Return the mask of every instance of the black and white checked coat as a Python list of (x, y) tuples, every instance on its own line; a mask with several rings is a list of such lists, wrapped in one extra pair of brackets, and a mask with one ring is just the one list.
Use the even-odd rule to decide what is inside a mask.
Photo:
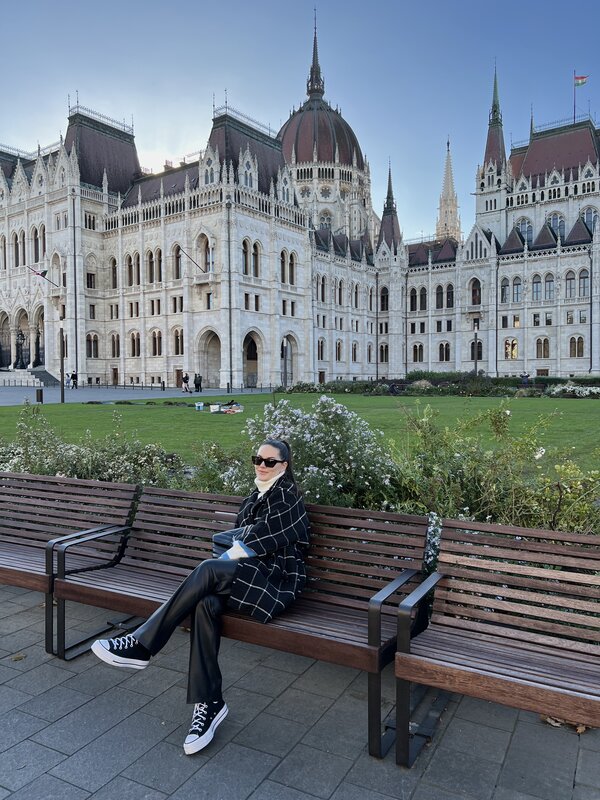
[(289, 607), (305, 585), (306, 579), (304, 552), (309, 540), (309, 522), (303, 501), (289, 477), (285, 474), (260, 499), (258, 489), (244, 500), (237, 517), (236, 526), (245, 530), (239, 538), (255, 552), (258, 556), (239, 560), (228, 602), (230, 608), (250, 615), (255, 619), (266, 622)]

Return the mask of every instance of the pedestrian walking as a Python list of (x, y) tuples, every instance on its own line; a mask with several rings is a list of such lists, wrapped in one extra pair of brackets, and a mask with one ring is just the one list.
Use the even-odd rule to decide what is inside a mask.
[(186, 392), (190, 392), (189, 383), (189, 376), (187, 372), (183, 374), (182, 381), (182, 391), (188, 393)]

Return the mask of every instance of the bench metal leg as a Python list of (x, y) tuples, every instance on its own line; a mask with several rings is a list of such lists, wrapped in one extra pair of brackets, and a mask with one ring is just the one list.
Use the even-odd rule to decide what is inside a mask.
[[(442, 690), (433, 689), (420, 685), (413, 685), (412, 695), (410, 681), (396, 679), (396, 763), (402, 766), (411, 767), (423, 748), (432, 738), (440, 717), (447, 705), (450, 698), (450, 693)], [(410, 721), (418, 709), (420, 719), (419, 723)]]
[[(61, 659), (68, 661), (73, 659), (89, 650), (92, 642), (102, 634), (119, 629), (124, 629), (136, 627), (129, 623), (137, 617), (130, 615), (124, 615), (119, 618), (108, 619), (105, 623), (91, 632), (84, 635), (67, 646), (66, 641), (66, 600), (58, 598), (56, 608), (56, 649), (54, 649), (53, 634), (53, 623), (50, 621), (50, 627), (46, 629), (46, 650)], [(46, 615), (46, 623), (48, 626), (48, 615)]]
[(50, 593), (45, 593), (45, 649), (46, 653), (54, 655), (55, 654), (54, 647), (54, 618), (53, 595)]
[(383, 758), (392, 746), (394, 739), (394, 731), (388, 730), (382, 735), (381, 702), (381, 673), (368, 673), (368, 744), (369, 754), (377, 758)]

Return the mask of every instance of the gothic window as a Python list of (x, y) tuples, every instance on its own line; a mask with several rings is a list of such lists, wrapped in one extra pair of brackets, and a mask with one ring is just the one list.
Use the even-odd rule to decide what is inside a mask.
[(322, 337), (318, 341), (317, 352), (317, 356), (318, 360), (322, 361), (325, 360), (325, 341)]
[(579, 336), (580, 337), (571, 337), (569, 344), (569, 353), (570, 357), (575, 358), (579, 358), (584, 356), (584, 342), (583, 337)]
[(6, 236), (0, 236), (0, 270), (7, 270), (7, 255)]
[(322, 229), (331, 229), (332, 217), (330, 212), (326, 211), (320, 215), (319, 220), (319, 227)]
[(539, 274), (534, 274), (532, 281), (532, 301), (536, 302), (540, 302), (542, 297), (542, 283), (541, 278)]
[(251, 171), (252, 167), (250, 162), (246, 161), (245, 165), (244, 180), (244, 185), (249, 188), (253, 188), (253, 176)]
[(450, 362), (450, 344), (446, 342), (439, 343), (439, 362)]
[(133, 263), (131, 255), (127, 255), (126, 258), (127, 281), (127, 285), (130, 287), (134, 285), (133, 268)]
[(565, 218), (560, 214), (555, 212), (548, 217), (548, 223), (551, 228), (556, 236), (560, 236), (561, 240), (564, 240), (565, 236)]
[(554, 275), (550, 273), (545, 276), (544, 287), (544, 300), (554, 300), (555, 293), (554, 286)]
[(355, 283), (353, 293), (353, 300), (354, 308), (358, 309), (359, 307), (359, 285)]
[(471, 305), (481, 305), (481, 284), (478, 278), (474, 278), (471, 282), (470, 293), (471, 291)]
[(180, 246), (176, 245), (174, 249), (173, 262), (173, 279), (177, 280), (181, 279), (182, 275), (182, 252)]
[(509, 281), (506, 277), (501, 280), (500, 303), (509, 303)]
[(548, 337), (541, 337), (536, 340), (536, 358), (541, 359), (546, 359), (550, 358), (550, 345)]
[(253, 246), (252, 253), (252, 273), (253, 277), (259, 277), (260, 269), (260, 256), (259, 245), (255, 242)]
[(155, 282), (155, 276), (154, 255), (151, 250), (147, 254), (147, 282), (151, 284)]
[(118, 274), (117, 263), (115, 258), (111, 258), (109, 264), (110, 262), (110, 272), (111, 288), (114, 289), (118, 288)]
[(389, 311), (389, 293), (388, 288), (384, 286), (381, 288), (380, 295), (380, 309), (383, 313)]
[(281, 283), (284, 284), (287, 282), (286, 277), (287, 279), (287, 274), (286, 254), (283, 250), (280, 255), (280, 261)]
[(120, 357), (120, 338), (119, 334), (112, 334), (111, 339), (111, 357), (116, 358)]
[[(483, 351), (482, 342), (479, 338), (477, 341), (477, 360), (481, 361), (483, 357)], [(473, 339), (470, 343), (470, 360), (475, 362), (475, 342)]]
[(369, 342), (367, 349), (367, 363), (372, 363), (372, 350), (373, 346)]
[(162, 356), (162, 335), (161, 331), (154, 331), (152, 334), (151, 344), (152, 346), (152, 356)]
[(410, 311), (417, 311), (417, 292), (415, 288), (411, 288), (409, 296), (410, 306)]
[(249, 275), (250, 271), (249, 241), (244, 240), (242, 244), (242, 271), (244, 275)]
[(588, 297), (590, 293), (590, 288), (589, 271), (586, 269), (582, 269), (579, 274), (579, 297)]
[(289, 257), (288, 274), (288, 281), (290, 285), (295, 285), (296, 271), (296, 257), (294, 253), (291, 253)]
[(36, 227), (34, 227), (32, 232), (33, 236), (33, 247), (34, 251), (33, 258), (34, 263), (38, 263), (40, 259), (39, 238), (38, 231)]
[(389, 363), (389, 347), (387, 343), (384, 343), (380, 345), (379, 351), (380, 357), (379, 359), (380, 363)]
[(336, 362), (341, 362), (342, 360), (342, 344), (341, 340), (337, 340), (335, 344), (335, 356)]
[(19, 258), (19, 250), (18, 237), (16, 231), (12, 235), (13, 248), (14, 260), (14, 267), (19, 267), (20, 263)]
[(518, 343), (516, 339), (512, 338), (513, 339), (505, 339), (504, 344), (504, 356), (505, 360), (514, 360), (518, 358)]
[(419, 310), (423, 311), (427, 310), (427, 290), (425, 287), (421, 287), (419, 294)]
[(526, 218), (522, 218), (517, 221), (516, 226), (522, 236), (528, 247), (531, 246), (533, 239), (533, 228), (532, 224), (530, 220)]
[(286, 203), (290, 203), (290, 194), (289, 189), (288, 182), (287, 178), (284, 178), (282, 183), (281, 200)]
[(140, 334), (134, 332), (130, 334), (130, 357), (140, 357)]
[(140, 254), (136, 252), (134, 255), (134, 266), (135, 284), (139, 286), (141, 282), (140, 258)]
[(355, 341), (352, 344), (352, 362), (357, 362), (358, 360), (358, 345)]
[(565, 277), (565, 298), (574, 298), (576, 293), (576, 288), (575, 273), (572, 271), (568, 271)]
[(418, 363), (423, 361), (423, 346), (421, 343), (413, 344), (413, 362)]
[(436, 309), (443, 309), (444, 293), (443, 288), (441, 285), (437, 285), (435, 292), (435, 297)]
[(587, 207), (583, 212), (583, 219), (590, 231), (594, 232), (598, 219), (598, 213), (596, 208), (592, 207)]
[(184, 351), (184, 347), (183, 330), (179, 328), (173, 332), (174, 340), (174, 355), (183, 355)]
[(25, 265), (27, 260), (26, 258), (25, 243), (25, 234), (22, 230), (19, 235), (19, 240), (20, 260), (20, 264)]
[(369, 290), (368, 295), (368, 299), (369, 311), (373, 311), (373, 304), (374, 292), (372, 286)]
[(320, 293), (320, 298), (321, 302), (326, 302), (327, 290), (327, 284), (326, 277), (322, 276), (321, 280)]
[(446, 308), (454, 308), (454, 289), (453, 284), (448, 284), (446, 291)]
[(86, 339), (86, 354), (87, 358), (98, 358), (98, 336), (95, 334), (87, 334)]
[(522, 299), (522, 283), (521, 278), (517, 276), (513, 280), (513, 303), (520, 303)]

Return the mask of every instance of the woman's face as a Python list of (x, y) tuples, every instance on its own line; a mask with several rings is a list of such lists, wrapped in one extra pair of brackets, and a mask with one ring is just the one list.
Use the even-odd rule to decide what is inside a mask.
[(267, 466), (263, 460), (260, 464), (254, 464), (256, 476), (259, 480), (266, 481), (271, 479), (285, 471), (288, 465), (288, 461), (282, 461), (280, 451), (275, 447), (264, 443), (257, 452), (257, 456), (262, 459), (266, 459), (271, 466)]

